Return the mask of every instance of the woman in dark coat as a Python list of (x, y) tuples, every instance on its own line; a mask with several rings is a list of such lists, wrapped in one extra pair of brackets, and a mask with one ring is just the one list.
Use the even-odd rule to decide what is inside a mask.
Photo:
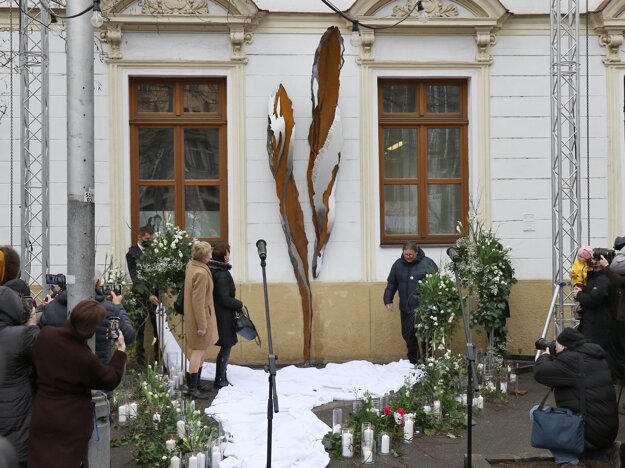
[(119, 334), (117, 348), (108, 365), (102, 364), (86, 343), (95, 332), (105, 315), (104, 307), (94, 300), (83, 300), (74, 307), (67, 322), (62, 328), (46, 327), (42, 329), (33, 347), (32, 359), (36, 369), (38, 389), (33, 406), (28, 449), (28, 466), (52, 468), (81, 467), (88, 468), (88, 444), (93, 432), (94, 410), (91, 393), (92, 389), (112, 390), (118, 386), (123, 376), (126, 360), (124, 334)]
[(243, 303), (235, 298), (236, 292), (235, 284), (230, 272), (231, 266), (228, 262), (229, 258), (230, 248), (228, 244), (220, 244), (213, 249), (212, 258), (209, 262), (209, 267), (213, 276), (214, 287), (213, 291), (215, 308), (217, 317), (217, 324), (219, 339), (216, 344), (220, 347), (216, 362), (216, 372), (214, 386), (219, 389), (230, 384), (227, 378), (227, 366), (232, 347), (238, 342), (233, 323), (235, 312), (243, 307)]
[(24, 324), (24, 305), (15, 292), (6, 287), (0, 286), (0, 352), (6, 360), (6, 372), (3, 380), (0, 376), (0, 435), (7, 437), (16, 449), (20, 466), (26, 467), (28, 434), (33, 394), (31, 378), (32, 365), (31, 360), (31, 347), (39, 332), (31, 305), (31, 316)]
[(599, 261), (593, 261), (592, 266), (592, 270), (588, 272), (586, 287), (582, 290), (576, 287), (573, 291), (573, 295), (583, 310), (580, 324), (578, 328), (584, 337), (597, 344), (607, 351), (609, 347), (610, 337), (610, 326), (613, 318), (614, 300), (614, 288), (610, 280)]

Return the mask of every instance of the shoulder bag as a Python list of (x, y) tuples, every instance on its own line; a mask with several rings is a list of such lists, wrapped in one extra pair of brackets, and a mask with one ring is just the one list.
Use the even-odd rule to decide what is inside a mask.
[(256, 328), (252, 321), (250, 317), (246, 306), (244, 305), (241, 309), (235, 312), (233, 323), (234, 330), (242, 337), (247, 340), (254, 340), (258, 346), (261, 346), (261, 341)]
[(533, 419), (531, 437), (531, 447), (541, 448), (580, 455), (584, 452), (585, 441), (584, 436), (585, 396), (585, 376), (583, 370), (583, 358), (579, 353), (579, 370), (578, 377), (580, 384), (580, 407), (581, 413), (577, 414), (566, 408), (552, 408), (544, 405), (553, 388), (548, 391), (538, 407), (533, 413)]

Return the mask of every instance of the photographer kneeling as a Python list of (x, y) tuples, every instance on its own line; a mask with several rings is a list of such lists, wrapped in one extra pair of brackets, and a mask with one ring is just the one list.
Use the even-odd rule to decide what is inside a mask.
[[(534, 368), (534, 377), (537, 382), (553, 388), (557, 408), (568, 408), (575, 413), (580, 413), (582, 408), (581, 399), (585, 399), (584, 431), (585, 445), (584, 453), (580, 455), (576, 453), (564, 451), (552, 452), (555, 462), (563, 466), (584, 466), (577, 457), (607, 462), (610, 450), (616, 438), (619, 424), (616, 397), (605, 352), (599, 345), (589, 342), (580, 332), (571, 328), (565, 328), (552, 345), (544, 348), (545, 343), (544, 338), (536, 343), (538, 349), (544, 349), (544, 353), (537, 359)], [(539, 406), (534, 406), (530, 412), (531, 418)]]

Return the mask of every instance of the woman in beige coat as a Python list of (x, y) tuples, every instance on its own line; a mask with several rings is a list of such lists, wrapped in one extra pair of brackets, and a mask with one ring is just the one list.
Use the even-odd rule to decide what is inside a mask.
[(218, 333), (213, 298), (213, 279), (207, 264), (210, 259), (212, 248), (208, 242), (201, 241), (195, 243), (192, 248), (192, 260), (187, 264), (185, 276), (184, 299), (184, 329), (188, 346), (191, 350), (191, 355), (189, 361), (189, 393), (194, 398), (202, 399), (208, 397), (198, 389), (201, 370), (208, 347), (214, 345), (218, 339)]

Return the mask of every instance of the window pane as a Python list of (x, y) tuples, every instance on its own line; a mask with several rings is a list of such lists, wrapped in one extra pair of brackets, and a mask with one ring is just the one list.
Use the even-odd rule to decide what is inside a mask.
[(159, 229), (165, 220), (174, 220), (174, 216), (175, 196), (174, 187), (166, 186), (139, 186), (139, 226), (143, 226), (147, 224), (151, 224), (155, 231)]
[(415, 113), (417, 108), (417, 101), (416, 88), (414, 85), (392, 84), (386, 84), (382, 86), (383, 98), (383, 111), (389, 113)]
[(418, 194), (416, 185), (386, 185), (384, 188), (384, 208), (385, 234), (407, 234), (418, 235)]
[(427, 112), (430, 113), (456, 113), (460, 112), (460, 86), (456, 85), (428, 85), (426, 88)]
[(384, 178), (417, 178), (417, 130), (413, 128), (384, 128)]
[(220, 195), (218, 186), (187, 186), (185, 189), (185, 228), (189, 236), (196, 237), (220, 237)]
[(456, 178), (460, 177), (460, 128), (430, 128), (427, 130), (428, 144), (428, 153), (427, 157), (428, 167), (428, 178)]
[(139, 146), (139, 179), (164, 180), (171, 180), (174, 176), (174, 132), (172, 128), (139, 128), (138, 132)]
[(214, 113), (219, 111), (219, 86), (216, 84), (185, 84), (183, 88), (184, 92), (184, 112), (189, 112)]
[(173, 86), (166, 84), (137, 84), (137, 112), (173, 112)]
[(215, 128), (186, 128), (184, 131), (184, 155), (185, 179), (219, 179), (219, 130)]
[(460, 184), (436, 184), (428, 186), (428, 228), (429, 234), (455, 234), (457, 223), (461, 220), (460, 211), (461, 207)]

